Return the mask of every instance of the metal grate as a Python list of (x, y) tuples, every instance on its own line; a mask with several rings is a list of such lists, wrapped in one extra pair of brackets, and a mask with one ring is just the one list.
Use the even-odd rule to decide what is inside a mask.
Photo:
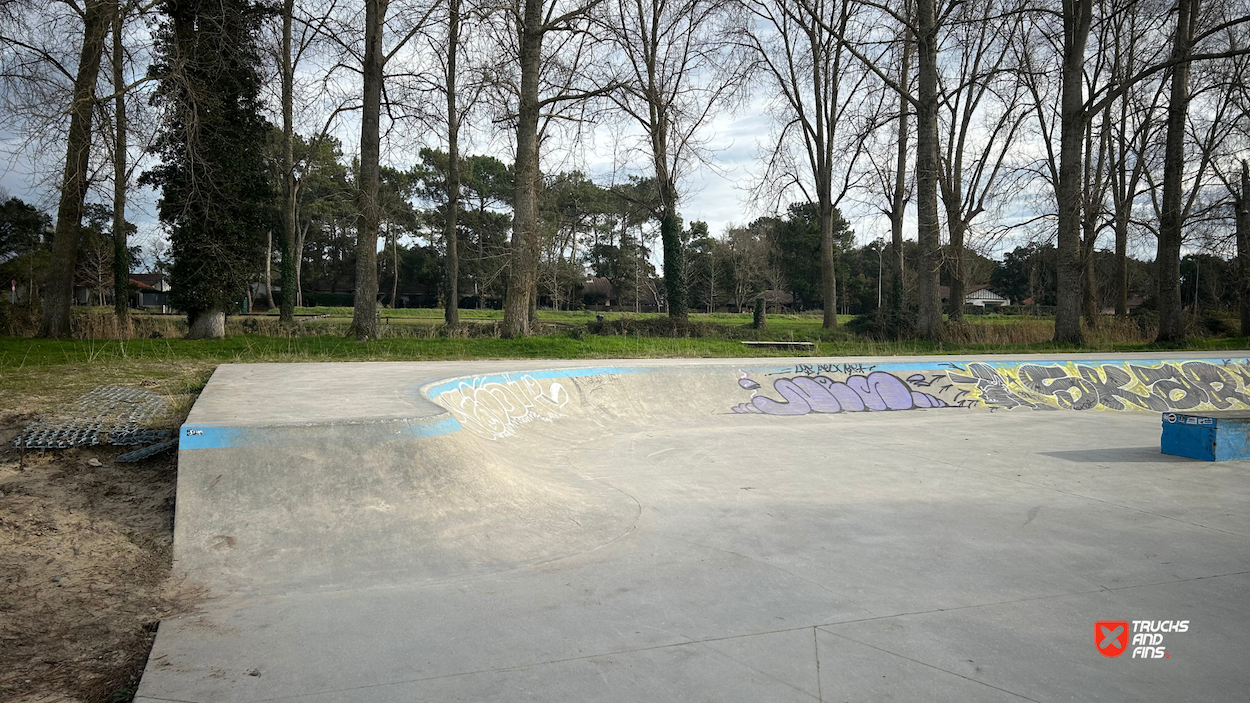
[(151, 429), (146, 426), (168, 411), (168, 404), (162, 397), (144, 389), (110, 385), (99, 387), (79, 397), (72, 406), (55, 418), (41, 417), (27, 425), (13, 442), (15, 448), (23, 445), (29, 449), (58, 449), (105, 444), (128, 446), (149, 444), (169, 440), (171, 431)]

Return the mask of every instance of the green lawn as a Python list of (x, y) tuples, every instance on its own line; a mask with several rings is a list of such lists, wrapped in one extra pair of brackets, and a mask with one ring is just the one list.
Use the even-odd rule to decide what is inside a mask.
[[(734, 357), (795, 355), (794, 351), (747, 347), (734, 339), (582, 335), (581, 339), (564, 332), (513, 339), (491, 337), (465, 338), (385, 338), (359, 343), (332, 334), (285, 338), (256, 335), (233, 336), (220, 340), (152, 339), (122, 340), (44, 339), (0, 337), (0, 377), (34, 366), (53, 366), (115, 362), (214, 362), (355, 361), (541, 358), (565, 359), (594, 358)], [(1066, 345), (1046, 342), (1024, 344), (931, 342), (927, 341), (883, 342), (852, 340), (817, 343), (812, 355), (839, 356), (982, 353), (1037, 353), (1061, 351), (1146, 351), (1160, 349), (1224, 350), (1247, 348), (1248, 338), (1217, 338), (1164, 347), (1150, 343)]]

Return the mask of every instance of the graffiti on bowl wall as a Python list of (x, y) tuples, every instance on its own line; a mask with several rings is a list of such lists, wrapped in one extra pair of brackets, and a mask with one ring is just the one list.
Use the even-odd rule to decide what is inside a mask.
[(731, 407), (734, 412), (776, 415), (912, 410), (936, 408), (975, 407), (992, 409), (1154, 411), (1250, 409), (1250, 359), (1222, 360), (1063, 363), (1009, 362), (946, 364), (934, 369), (895, 373), (860, 364), (800, 364), (772, 379), (771, 394), (750, 373), (741, 372), (738, 387), (752, 392), (749, 401)]
[(1165, 411), (1170, 410), (1221, 410), (1250, 408), (1250, 365), (1244, 359), (1215, 362), (1208, 360), (1145, 363), (1123, 362), (1086, 364), (1073, 362), (1050, 364), (1024, 363), (1010, 365), (973, 362), (962, 368), (948, 369), (947, 376), (954, 385), (967, 392), (967, 396), (985, 407), (1010, 409), (1020, 407), (1042, 410), (1057, 409), (1122, 411), (1127, 410)]
[(502, 381), (487, 380), (482, 377), (462, 381), (454, 388), (443, 391), (434, 400), (447, 409), (464, 428), (477, 435), (489, 439), (496, 439), (513, 435), (519, 425), (540, 420), (549, 422), (564, 415), (559, 411), (569, 402), (569, 395), (560, 383), (555, 381), (541, 382), (528, 374), (513, 378), (509, 377)]
[(773, 382), (773, 389), (780, 399), (757, 394), (760, 384), (744, 373), (738, 383), (742, 389), (754, 391), (751, 400), (733, 407), (733, 412), (775, 415), (802, 415), (812, 413), (826, 414), (874, 411), (890, 411), (948, 407), (948, 402), (930, 393), (912, 387), (924, 387), (930, 384), (923, 374), (913, 374), (905, 380), (886, 372), (875, 371), (865, 374), (851, 374), (839, 381), (825, 375), (806, 375), (777, 378)]

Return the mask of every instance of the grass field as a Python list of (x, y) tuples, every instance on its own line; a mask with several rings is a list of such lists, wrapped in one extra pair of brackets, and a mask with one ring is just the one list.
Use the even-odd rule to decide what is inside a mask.
[(220, 340), (150, 339), (124, 340), (40, 339), (0, 337), (0, 402), (13, 410), (35, 412), (47, 403), (64, 400), (105, 382), (132, 385), (141, 380), (158, 382), (160, 392), (177, 397), (193, 397), (218, 363), (364, 361), (541, 358), (555, 359), (792, 356), (853, 356), (996, 353), (1041, 353), (1071, 351), (1144, 351), (1168, 349), (1218, 350), (1247, 348), (1250, 338), (1219, 338), (1166, 347), (1143, 343), (1093, 344), (1078, 347), (1041, 341), (1028, 344), (846, 341), (816, 342), (812, 352), (748, 347), (733, 339), (581, 335), (581, 339), (564, 332), (511, 340), (495, 337), (445, 338), (390, 337), (359, 343), (332, 334), (284, 338), (259, 335), (239, 335)]

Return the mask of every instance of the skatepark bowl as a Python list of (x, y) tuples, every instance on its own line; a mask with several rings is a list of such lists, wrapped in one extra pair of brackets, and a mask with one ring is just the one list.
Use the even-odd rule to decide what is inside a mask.
[(1250, 410), (1250, 358), (1126, 355), (1082, 356), (289, 364), (219, 366), (180, 430), (174, 575), (203, 585), (209, 595), (195, 611), (162, 621), (136, 699), (141, 702), (382, 701), (1238, 701), (1250, 697), (1250, 461), (1203, 462), (1160, 454), (1161, 414), (1170, 411)]

